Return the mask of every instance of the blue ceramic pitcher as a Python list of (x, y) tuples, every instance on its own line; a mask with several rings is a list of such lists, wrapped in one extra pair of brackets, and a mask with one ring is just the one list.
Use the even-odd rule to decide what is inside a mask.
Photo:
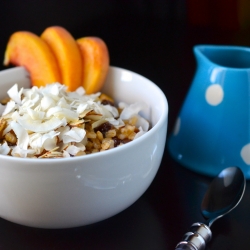
[(230, 166), (237, 166), (241, 168), (247, 179), (250, 179), (250, 48), (237, 46), (198, 45), (194, 47), (194, 53), (197, 63), (197, 69), (192, 83), (176, 122), (174, 129), (169, 138), (168, 147), (171, 155), (182, 165), (196, 172), (211, 176), (215, 176), (223, 169)]

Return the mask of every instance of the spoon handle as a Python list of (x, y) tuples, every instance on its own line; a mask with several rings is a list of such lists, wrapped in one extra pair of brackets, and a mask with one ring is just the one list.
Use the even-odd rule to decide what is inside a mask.
[(179, 247), (174, 249), (177, 250), (197, 250), (197, 248), (192, 246), (193, 245), (191, 245), (184, 243), (179, 243), (177, 247)]
[(191, 227), (189, 232), (185, 234), (181, 242), (178, 243), (175, 249), (176, 250), (204, 250), (206, 246), (206, 242), (207, 243), (211, 240), (212, 236), (212, 233), (209, 227), (206, 225), (202, 223), (194, 223)]

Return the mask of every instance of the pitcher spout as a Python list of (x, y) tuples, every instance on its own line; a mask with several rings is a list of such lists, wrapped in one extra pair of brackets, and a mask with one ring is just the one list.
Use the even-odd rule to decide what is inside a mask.
[(215, 45), (197, 45), (195, 46), (194, 47), (194, 54), (198, 64), (206, 63), (216, 66), (227, 68), (243, 69), (250, 68), (250, 48), (241, 46), (237, 46)]

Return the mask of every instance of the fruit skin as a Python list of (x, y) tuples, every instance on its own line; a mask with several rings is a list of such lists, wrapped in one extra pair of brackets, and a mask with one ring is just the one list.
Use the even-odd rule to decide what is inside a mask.
[(82, 59), (80, 51), (78, 46), (75, 40), (69, 32), (65, 28), (58, 26), (52, 26), (45, 29), (41, 36), (42, 39), (48, 44), (55, 56), (58, 64), (62, 80), (61, 83), (67, 86), (68, 91), (73, 91), (82, 85)]
[(55, 57), (46, 43), (38, 36), (31, 32), (25, 31), (19, 31), (13, 33), (8, 41), (4, 57), (4, 65), (7, 66), (11, 64), (17, 66), (24, 66), (30, 74), (31, 80), (32, 85), (37, 87), (44, 86), (47, 84), (55, 82), (60, 82), (61, 78)]
[(81, 52), (83, 65), (82, 66), (82, 84), (87, 94), (91, 94), (100, 91), (103, 85), (107, 75), (109, 67), (109, 54), (108, 49), (104, 41), (97, 37), (84, 37), (76, 40)]

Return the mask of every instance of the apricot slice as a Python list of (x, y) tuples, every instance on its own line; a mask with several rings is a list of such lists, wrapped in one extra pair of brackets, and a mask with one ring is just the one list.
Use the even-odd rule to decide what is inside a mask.
[(40, 87), (50, 83), (57, 82), (61, 80), (59, 71), (56, 60), (53, 54), (48, 46), (40, 37), (36, 35), (31, 32), (25, 31), (19, 31), (12, 34), (7, 44), (7, 45), (4, 57), (4, 65), (7, 66), (11, 64), (17, 66), (24, 66), (30, 74), (31, 80), (32, 85)]
[(58, 64), (62, 79), (61, 83), (67, 86), (69, 91), (73, 91), (82, 85), (82, 60), (80, 51), (78, 46), (75, 40), (69, 32), (65, 28), (58, 26), (52, 26), (45, 29), (41, 36), (42, 39), (48, 44), (55, 56)]
[(109, 54), (108, 49), (104, 41), (97, 37), (84, 37), (76, 40), (78, 44), (82, 55), (82, 63), (83, 61), (82, 70), (82, 84), (87, 94), (91, 94), (100, 91), (103, 85), (106, 78), (109, 67)]

